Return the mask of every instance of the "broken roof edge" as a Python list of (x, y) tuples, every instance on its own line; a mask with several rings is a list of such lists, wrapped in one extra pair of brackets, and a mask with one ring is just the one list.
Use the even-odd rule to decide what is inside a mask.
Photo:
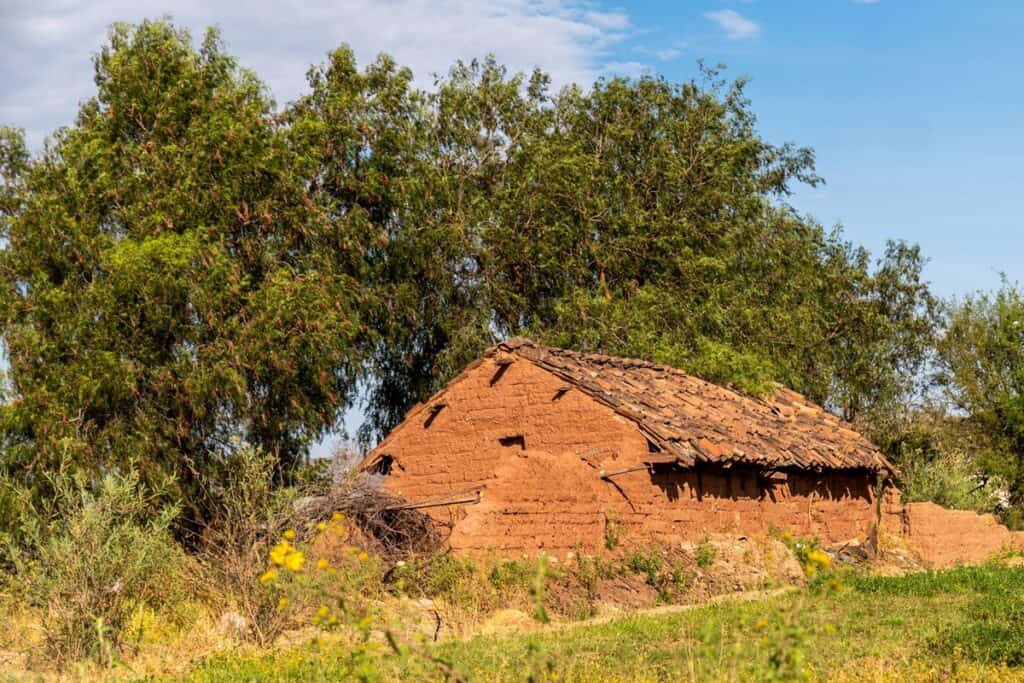
[[(725, 393), (737, 402), (754, 402), (775, 411), (775, 403), (794, 403), (814, 410), (835, 420), (837, 428), (856, 434), (873, 450), (869, 462), (846, 465), (837, 463), (783, 466), (814, 471), (868, 470), (883, 474), (890, 478), (899, 476), (899, 470), (890, 462), (876, 445), (865, 437), (849, 423), (799, 393), (778, 382), (772, 382), (775, 389), (770, 401), (706, 380), (675, 367), (646, 360), (602, 354), (588, 353), (544, 345), (526, 337), (517, 336), (498, 343), (485, 351), (483, 357), (492, 357), (502, 351), (515, 354), (578, 388), (587, 395), (633, 422), (642, 433), (663, 451), (674, 452), (681, 465), (691, 467), (698, 463), (721, 465), (727, 467), (741, 463), (771, 469), (779, 468), (778, 464), (756, 458), (748, 459), (724, 460), (706, 452), (698, 437), (692, 436), (685, 441), (665, 439), (647, 424), (645, 417), (612, 402), (604, 394), (573, 376), (543, 362), (545, 353), (601, 364), (614, 364), (624, 369), (640, 368), (664, 373), (697, 382)], [(542, 354), (537, 357), (532, 351)]]
[(592, 354), (543, 345), (528, 338), (516, 336), (488, 347), (479, 358), (469, 364), (442, 388), (424, 401), (413, 406), (399, 423), (356, 466), (357, 471), (369, 469), (385, 455), (387, 444), (409, 423), (444, 396), (450, 388), (461, 381), (487, 359), (493, 358), (503, 352), (512, 354), (569, 383), (597, 402), (632, 422), (642, 434), (663, 452), (674, 455), (681, 466), (692, 467), (699, 463), (729, 467), (735, 464), (745, 464), (770, 470), (784, 468), (801, 469), (820, 472), (833, 471), (867, 470), (882, 474), (890, 478), (899, 476), (899, 472), (875, 444), (866, 439), (850, 424), (809, 400), (801, 394), (779, 383), (773, 383), (777, 388), (773, 396), (804, 405), (832, 417), (840, 428), (855, 433), (873, 449), (870, 462), (846, 466), (841, 464), (781, 465), (758, 459), (723, 460), (707, 453), (697, 437), (691, 437), (685, 442), (665, 438), (645, 422), (645, 418), (610, 401), (601, 393), (569, 374), (560, 372), (556, 368), (543, 364), (542, 357), (534, 357), (529, 350), (534, 350), (542, 354), (550, 353), (605, 363), (615, 363), (624, 368), (644, 368), (687, 378), (728, 393), (738, 401), (752, 401), (773, 409), (773, 405), (764, 399), (740, 393), (728, 387), (713, 383), (674, 367), (645, 360), (600, 354)]

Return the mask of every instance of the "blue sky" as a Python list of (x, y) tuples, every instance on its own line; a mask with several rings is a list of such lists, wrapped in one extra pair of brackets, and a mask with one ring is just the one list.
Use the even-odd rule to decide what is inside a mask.
[(697, 60), (728, 65), (727, 76), (750, 76), (749, 92), (764, 136), (772, 142), (790, 141), (815, 148), (825, 187), (799, 190), (790, 202), (827, 226), (842, 224), (848, 239), (878, 252), (888, 238), (918, 242), (931, 260), (925, 275), (944, 297), (999, 286), (999, 273), (1024, 281), (1024, 237), (1017, 208), (1024, 179), (1024, 87), (1024, 3), (903, 0), (687, 0), (648, 2), (557, 0), (311, 0), (305, 2), (201, 0), (1, 0), (0, 11), (0, 122), (23, 126), (36, 150), (49, 130), (72, 121), (79, 101), (92, 93), (90, 56), (103, 42), (108, 24), (168, 14), (198, 35), (208, 25), (219, 25), (230, 50), (261, 76), (281, 103), (303, 92), (305, 69), (335, 46), (347, 41), (364, 61), (385, 50), (412, 68), (424, 87), (454, 60), (492, 53), (515, 69), (545, 68), (557, 83), (588, 82), (602, 75), (653, 72), (677, 81), (695, 75)]
[[(731, 73), (751, 76), (749, 90), (764, 136), (773, 141), (791, 140), (816, 149), (819, 170), (828, 183), (821, 189), (799, 191), (792, 202), (825, 224), (843, 223), (848, 238), (880, 251), (887, 239), (900, 238), (920, 243), (931, 262), (926, 272), (938, 292), (947, 296), (999, 285), (999, 271), (1016, 281), (1024, 276), (1024, 237), (1018, 205), (1024, 180), (1024, 89), (1020, 88), (1024, 56), (1024, 2), (935, 2), (883, 0), (871, 3), (831, 0), (808, 2), (759, 1), (727, 4), (695, 15), (689, 3), (642, 3), (629, 11), (633, 24), (651, 27), (646, 41), (656, 45), (680, 40), (686, 49), (669, 61), (646, 62), (669, 78), (683, 78), (692, 72), (692, 58), (728, 64)], [(699, 21), (720, 9), (730, 10), (751, 25), (736, 22), (732, 15), (713, 14), (719, 21)], [(624, 51), (642, 54), (642, 45), (622, 45)]]

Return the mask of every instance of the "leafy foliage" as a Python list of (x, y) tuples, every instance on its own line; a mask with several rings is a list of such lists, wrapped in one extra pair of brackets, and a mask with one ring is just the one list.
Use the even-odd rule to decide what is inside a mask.
[(939, 344), (942, 381), (953, 404), (967, 416), (963, 426), (973, 435), (976, 444), (975, 455), (981, 470), (988, 475), (1001, 478), (1008, 486), (1011, 505), (1018, 509), (1024, 504), (1024, 295), (1015, 287), (1005, 282), (1003, 288), (991, 295), (983, 294), (968, 297), (953, 308), (946, 332)]
[(433, 94), (422, 96), (430, 117), (421, 149), (429, 165), (414, 200), (396, 212), (383, 281), (406, 295), (392, 297), (403, 324), (385, 330), (375, 358), (369, 428), (379, 436), (388, 430), (410, 402), (421, 399), (497, 338), (522, 333), (556, 345), (657, 360), (760, 394), (774, 381), (784, 382), (854, 418), (885, 408), (915, 392), (914, 378), (927, 353), (935, 320), (935, 303), (920, 277), (923, 261), (916, 247), (893, 243), (879, 262), (797, 213), (784, 202), (794, 182), (819, 183), (810, 149), (772, 145), (760, 138), (742, 80), (728, 85), (711, 69), (698, 80), (675, 85), (654, 77), (600, 81), (589, 91), (571, 87), (553, 95), (543, 73), (510, 76), (494, 61), (459, 63)]
[(27, 161), (16, 138), (5, 132), (2, 236), (7, 245), (0, 256), (0, 322), (8, 356), (13, 400), (2, 408), (6, 472), (27, 482), (63, 461), (91, 474), (131, 464), (148, 484), (173, 474), (188, 502), (200, 499), (199, 476), (230, 451), (231, 436), (240, 435), (276, 457), (278, 477), (285, 477), (312, 441), (334, 425), (354, 383), (360, 327), (355, 279), (362, 249), (345, 220), (335, 220), (309, 196), (308, 181), (316, 168), (300, 147), (305, 126), (284, 126), (258, 79), (237, 67), (212, 30), (195, 50), (188, 34), (159, 21), (116, 26), (95, 60), (97, 94), (82, 105), (75, 125), (57, 132), (40, 158)]
[(130, 620), (140, 607), (159, 604), (172, 593), (174, 577), (180, 577), (181, 550), (171, 539), (170, 526), (178, 510), (169, 506), (154, 512), (154, 498), (140, 487), (137, 476), (131, 474), (124, 477), (107, 476), (94, 494), (84, 482), (63, 480), (55, 487), (64, 516), (48, 528), (35, 527), (25, 547), (27, 552), (16, 557), (22, 589), (29, 602), (41, 609), (41, 625), (46, 658), (62, 666), (87, 658), (109, 664), (119, 656)]
[(33, 472), (66, 462), (93, 475), (112, 467), (136, 467), (146, 483), (173, 474), (196, 522), (205, 516), (201, 480), (231, 454), (231, 437), (239, 436), (274, 458), (276, 480), (286, 481), (313, 441), (335, 426), (360, 381), (368, 391), (363, 442), (370, 443), (498, 338), (521, 333), (555, 345), (657, 360), (759, 395), (780, 381), (883, 434), (888, 413), (917, 395), (936, 324), (936, 304), (920, 276), (923, 260), (917, 247), (894, 242), (878, 260), (787, 205), (794, 184), (819, 185), (812, 150), (762, 139), (742, 80), (729, 83), (713, 68), (682, 84), (655, 77), (603, 80), (554, 92), (545, 73), (511, 74), (493, 59), (456, 64), (429, 92), (412, 87), (412, 74), (384, 55), (360, 71), (349, 48), (340, 48), (309, 72), (309, 91), (285, 109), (277, 110), (255, 76), (239, 68), (210, 31), (199, 46), (165, 21), (115, 27), (96, 59), (96, 95), (82, 105), (76, 124), (57, 133), (39, 159), (28, 155), (18, 134), (5, 130), (0, 139), (0, 232), (7, 245), (0, 259), (0, 326), (11, 362), (10, 400), (1, 413), (6, 472), (40, 498), (47, 494)]

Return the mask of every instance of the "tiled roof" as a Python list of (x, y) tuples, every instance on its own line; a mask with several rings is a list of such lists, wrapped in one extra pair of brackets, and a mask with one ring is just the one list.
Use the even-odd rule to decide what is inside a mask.
[(795, 392), (781, 387), (768, 399), (753, 398), (700, 379), (673, 368), (644, 361), (577, 352), (542, 346), (528, 339), (515, 338), (487, 350), (486, 356), (509, 353), (527, 360), (548, 371), (631, 420), (660, 451), (661, 457), (672, 457), (686, 467), (696, 463), (747, 464), (768, 468), (835, 469), (867, 469), (893, 475), (896, 471), (880, 450), (845, 422)]

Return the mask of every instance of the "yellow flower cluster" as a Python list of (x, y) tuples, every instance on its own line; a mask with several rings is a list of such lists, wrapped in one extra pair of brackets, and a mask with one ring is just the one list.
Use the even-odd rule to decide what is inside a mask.
[[(279, 543), (270, 551), (269, 556), (272, 563), (276, 566), (282, 566), (288, 570), (294, 572), (300, 572), (305, 561), (304, 554), (293, 546), (290, 541), (295, 539), (295, 534), (293, 530), (289, 530), (284, 533), (284, 539)], [(267, 581), (273, 580), (277, 574), (267, 579)], [(261, 581), (266, 582), (261, 576)], [(269, 572), (263, 576), (266, 577)]]
[(820, 549), (814, 549), (807, 554), (808, 563), (823, 569), (829, 567), (831, 563), (831, 558), (827, 553)]
[(312, 620), (313, 625), (319, 625), (324, 622), (328, 620), (330, 616), (330, 612), (329, 608), (325, 606), (321, 606), (317, 611)]
[(805, 557), (804, 571), (807, 576), (812, 577), (819, 571), (826, 569), (831, 565), (831, 558), (827, 553), (820, 549), (815, 548), (807, 553)]

